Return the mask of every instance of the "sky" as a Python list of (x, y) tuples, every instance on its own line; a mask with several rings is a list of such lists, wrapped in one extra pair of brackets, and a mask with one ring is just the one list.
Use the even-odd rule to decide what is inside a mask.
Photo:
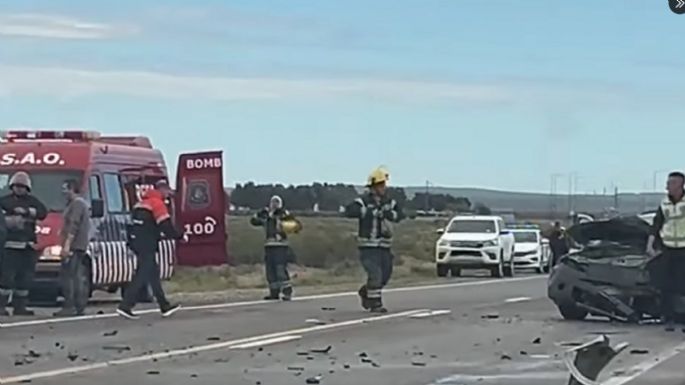
[(668, 169), (683, 169), (685, 62), (685, 16), (670, 12), (667, 0), (577, 1), (523, 0), (398, 0), (166, 1), (6, 0), (0, 3), (0, 128), (83, 128), (109, 134), (145, 134), (162, 150), (172, 171), (180, 152), (223, 149), (227, 185), (244, 182), (300, 184), (314, 181), (362, 184), (373, 167), (386, 165), (393, 185), (437, 185), (549, 192), (554, 178), (560, 191), (590, 192), (605, 189), (640, 190), (662, 190)]

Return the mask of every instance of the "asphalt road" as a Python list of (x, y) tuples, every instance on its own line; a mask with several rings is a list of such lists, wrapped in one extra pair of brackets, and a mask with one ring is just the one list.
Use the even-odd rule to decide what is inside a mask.
[(67, 384), (75, 385), (136, 383), (141, 384), (299, 384), (358, 384), (542, 385), (567, 384), (569, 374), (562, 361), (563, 351), (606, 333), (613, 343), (626, 342), (631, 344), (602, 373), (599, 383), (603, 385), (685, 385), (682, 367), (685, 357), (679, 350), (685, 347), (685, 332), (665, 333), (660, 326), (628, 326), (597, 320), (582, 322), (564, 322), (546, 297), (545, 277), (532, 275), (500, 280), (481, 278), (446, 280), (445, 284), (392, 290), (385, 293), (389, 314), (375, 315), (362, 311), (355, 293), (303, 297), (289, 303), (267, 303), (259, 301), (187, 307), (169, 319), (162, 319), (153, 308), (136, 321), (123, 320), (111, 314), (112, 305), (104, 305), (104, 314), (94, 314), (81, 319), (7, 318), (0, 329), (0, 383)]

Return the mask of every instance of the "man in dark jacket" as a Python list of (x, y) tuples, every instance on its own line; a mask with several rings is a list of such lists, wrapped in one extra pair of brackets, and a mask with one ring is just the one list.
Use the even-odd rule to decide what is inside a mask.
[(78, 278), (84, 276), (81, 271), (87, 267), (84, 261), (90, 240), (89, 238), (91, 229), (90, 216), (88, 204), (84, 198), (80, 196), (80, 186), (78, 181), (69, 179), (63, 183), (62, 191), (67, 201), (67, 205), (63, 213), (63, 225), (60, 235), (60, 240), (62, 263), (62, 286), (65, 299), (62, 309), (53, 315), (58, 316), (69, 316), (82, 315), (88, 302), (88, 293), (83, 290), (87, 289)]
[(569, 241), (562, 226), (561, 226), (560, 222), (555, 222), (554, 227), (551, 233), (550, 240), (550, 247), (552, 255), (551, 263), (551, 267), (555, 266), (563, 255), (567, 255), (570, 250), (569, 245)]
[(0, 198), (0, 209), (6, 213), (7, 236), (5, 242), (5, 251), (2, 261), (2, 270), (0, 278), (0, 315), (5, 316), (9, 315), (6, 309), (11, 294), (14, 307), (13, 314), (29, 316), (35, 314), (27, 306), (29, 292), (33, 279), (37, 259), (36, 244), (36, 222), (45, 219), (47, 215), (47, 210), (43, 203), (31, 193), (31, 181), (29, 175), (25, 172), (17, 172), (10, 178), (9, 185), (11, 193)]
[(156, 255), (158, 251), (158, 246), (162, 233), (173, 239), (187, 241), (187, 235), (182, 234), (175, 229), (164, 199), (172, 193), (166, 182), (162, 181), (157, 183), (155, 189), (146, 191), (143, 195), (143, 199), (134, 206), (131, 215), (131, 223), (128, 228), (128, 245), (135, 254), (137, 259), (137, 265), (133, 279), (125, 293), (124, 297), (117, 309), (117, 313), (121, 316), (130, 319), (139, 318), (132, 311), (141, 290), (149, 284), (156, 299), (163, 317), (170, 316), (180, 309), (180, 305), (172, 305), (167, 299), (161, 284), (159, 265), (156, 260)]
[(391, 223), (400, 221), (405, 217), (398, 204), (386, 195), (386, 184), (389, 174), (380, 168), (373, 171), (369, 177), (367, 185), (369, 192), (354, 201), (345, 208), (345, 217), (358, 219), (358, 245), (361, 263), (368, 276), (367, 281), (358, 291), (362, 302), (362, 307), (373, 312), (382, 313), (388, 312), (382, 301), (382, 289), (388, 283), (392, 274), (394, 257), (390, 249), (393, 235)]
[(288, 243), (288, 232), (299, 232), (303, 227), (289, 211), (284, 208), (281, 196), (274, 195), (270, 200), (269, 206), (262, 209), (251, 218), (251, 225), (265, 228), (265, 264), (266, 276), (269, 286), (269, 294), (263, 299), (268, 300), (278, 300), (282, 292), (284, 301), (291, 301), (293, 290), (287, 267), (288, 263), (292, 261), (292, 252)]

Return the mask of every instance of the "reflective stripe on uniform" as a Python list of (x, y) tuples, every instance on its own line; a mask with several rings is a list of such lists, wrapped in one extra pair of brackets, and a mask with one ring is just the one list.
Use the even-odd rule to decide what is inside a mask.
[(28, 242), (18, 241), (9, 241), (9, 240), (5, 242), (5, 248), (10, 249), (24, 249), (32, 243)]
[(381, 298), (382, 294), (382, 290), (380, 289), (367, 289), (367, 298), (372, 299), (377, 299)]
[(664, 223), (660, 231), (660, 235), (664, 246), (671, 248), (685, 248), (685, 199), (675, 203), (671, 203), (670, 199), (666, 198), (661, 203), (660, 207), (664, 216)]
[(278, 246), (287, 246), (288, 244), (288, 242), (283, 240), (268, 240), (265, 242), (265, 246), (269, 247)]
[(12, 294), (12, 289), (10, 289), (0, 288), (0, 295), (3, 296), (8, 296)]
[(29, 294), (29, 290), (14, 290), (14, 295), (17, 297), (27, 297)]
[(368, 238), (358, 237), (358, 247), (364, 247), (387, 248), (391, 247), (392, 239), (382, 238), (372, 239)]

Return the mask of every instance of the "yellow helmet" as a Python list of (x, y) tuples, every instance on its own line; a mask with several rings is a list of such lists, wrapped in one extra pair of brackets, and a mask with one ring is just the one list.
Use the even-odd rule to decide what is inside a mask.
[(368, 177), (367, 182), (367, 186), (372, 186), (379, 183), (383, 183), (389, 181), (389, 174), (386, 169), (382, 167), (378, 167), (372, 171)]
[(283, 231), (287, 234), (289, 234), (298, 233), (302, 228), (302, 226), (300, 222), (294, 219), (288, 219), (290, 220), (285, 220), (281, 222), (281, 227)]

